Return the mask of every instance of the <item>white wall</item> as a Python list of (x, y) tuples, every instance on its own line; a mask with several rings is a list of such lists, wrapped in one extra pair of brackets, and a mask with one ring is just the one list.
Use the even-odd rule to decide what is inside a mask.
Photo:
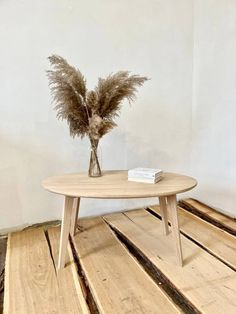
[[(52, 108), (45, 70), (49, 68), (47, 57), (54, 52), (67, 58), (70, 63), (78, 67), (86, 76), (90, 89), (94, 86), (98, 76), (105, 76), (110, 73), (122, 69), (126, 69), (152, 78), (140, 91), (136, 102), (132, 107), (125, 105), (118, 123), (119, 127), (102, 140), (102, 169), (122, 169), (139, 165), (158, 166), (171, 170), (188, 173), (188, 156), (190, 144), (192, 81), (192, 2), (188, 0), (142, 0), (120, 1), (110, 0), (64, 1), (0, 0), (0, 40), (1, 44), (0, 73), (1, 78), (0, 91), (0, 111), (1, 115), (0, 132), (0, 230), (37, 222), (60, 218), (62, 199), (43, 190), (40, 185), (42, 178), (61, 173), (79, 171), (88, 169), (89, 149), (88, 141), (70, 138), (66, 124), (56, 120), (55, 113)], [(135, 206), (138, 202), (82, 200), (81, 215), (89, 215)]]
[(232, 215), (236, 217), (236, 147), (235, 143), (236, 125), (236, 8), (236, 1), (232, 0), (194, 0), (194, 45), (193, 106), (191, 174), (198, 178), (199, 184), (197, 189), (192, 193), (196, 198)]

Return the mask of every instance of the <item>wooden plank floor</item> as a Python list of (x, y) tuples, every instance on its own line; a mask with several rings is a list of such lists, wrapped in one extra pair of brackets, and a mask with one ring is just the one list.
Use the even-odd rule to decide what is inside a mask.
[[(129, 213), (106, 216), (106, 220), (118, 231), (126, 237), (157, 269), (160, 269), (165, 276), (180, 292), (185, 298), (191, 302), (196, 309), (203, 313), (224, 313), (227, 307), (227, 313), (236, 313), (236, 275), (235, 271), (228, 267), (220, 261), (187, 238), (183, 236), (181, 238), (183, 249), (184, 267), (176, 266), (176, 257), (174, 254), (174, 250), (171, 233), (167, 236), (162, 235), (161, 221), (145, 210), (137, 210)], [(236, 246), (236, 238), (235, 240), (235, 248)]]
[[(73, 256), (72, 250), (70, 246), (68, 246), (67, 263), (66, 267), (58, 271), (57, 276), (58, 287), (60, 299), (62, 303), (60, 308), (63, 309), (64, 313), (82, 313), (86, 314), (90, 312), (86, 303), (80, 283), (80, 279), (77, 274), (77, 271)], [(59, 253), (59, 248), (60, 228), (50, 228), (48, 231), (48, 238), (50, 242), (51, 251), (53, 258), (54, 265), (57, 265)]]
[[(74, 282), (71, 268), (74, 266), (70, 264), (57, 277), (54, 266), (54, 262), (51, 256), (50, 250), (43, 228), (11, 234), (8, 239), (8, 243), (6, 260), (4, 306), (4, 313), (33, 313), (87, 313), (84, 309), (84, 305), (80, 303), (80, 295), (77, 294), (77, 290), (73, 286), (77, 285), (77, 280)], [(51, 244), (53, 247), (58, 244), (59, 239), (50, 231)]]
[(223, 214), (204, 204), (196, 200), (192, 199), (184, 199), (179, 202), (179, 205), (183, 208), (184, 208), (207, 221), (228, 232), (236, 236), (236, 219), (234, 219)]
[(179, 312), (175, 306), (159, 287), (155, 284), (118, 240), (110, 229), (101, 218), (95, 218), (92, 220), (83, 220), (80, 224), (84, 230), (78, 235), (74, 239), (77, 253), (79, 257), (87, 279), (90, 284), (93, 295), (97, 302), (100, 313), (164, 313), (177, 313)]
[[(235, 237), (221, 229), (203, 220), (189, 212), (180, 207), (178, 213), (180, 229), (183, 234), (189, 237), (200, 245), (206, 250), (211, 253), (217, 258), (221, 260), (226, 264), (236, 271), (236, 252)], [(160, 211), (159, 206), (155, 206), (150, 208), (153, 212), (158, 214), (160, 217)], [(224, 219), (225, 222), (225, 216)]]
[[(147, 210), (142, 209), (94, 218), (79, 220), (79, 230), (68, 246), (67, 263), (65, 268), (58, 272), (54, 269), (58, 258), (59, 237), (60, 227), (49, 227), (46, 231), (42, 228), (34, 229), (11, 234), (8, 239), (5, 278), (4, 314), (65, 313), (146, 313), (236, 313), (236, 238), (233, 234), (236, 229), (234, 220), (223, 216), (211, 214), (214, 224), (210, 223), (208, 218), (204, 219), (204, 213), (199, 217), (198, 203), (190, 203), (196, 212), (192, 208), (188, 209), (185, 202), (185, 209), (179, 208), (179, 215), (184, 261), (184, 267), (177, 266), (171, 234), (164, 236), (162, 232), (159, 207), (155, 206)], [(230, 232), (221, 228), (221, 223), (226, 225), (226, 229), (230, 227)], [(205, 209), (208, 215), (211, 210)]]

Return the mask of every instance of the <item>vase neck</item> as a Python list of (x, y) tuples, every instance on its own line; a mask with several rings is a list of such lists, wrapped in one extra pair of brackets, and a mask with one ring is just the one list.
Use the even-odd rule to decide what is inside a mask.
[(95, 139), (91, 139), (90, 137), (91, 148), (92, 147), (96, 149), (97, 149), (99, 141), (100, 140)]

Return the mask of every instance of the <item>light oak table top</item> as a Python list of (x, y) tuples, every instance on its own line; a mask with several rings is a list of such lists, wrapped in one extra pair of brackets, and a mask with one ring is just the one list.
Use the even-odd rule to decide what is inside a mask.
[(162, 180), (155, 184), (128, 181), (128, 175), (127, 170), (113, 170), (111, 171), (103, 171), (102, 176), (94, 178), (89, 177), (87, 172), (78, 173), (61, 175), (48, 178), (42, 182), (43, 187), (47, 190), (51, 192), (68, 196), (75, 197), (110, 199), (133, 198), (143, 198), (152, 197), (173, 195), (185, 192), (191, 189), (197, 185), (197, 181), (193, 178), (188, 176), (172, 173), (164, 173)]

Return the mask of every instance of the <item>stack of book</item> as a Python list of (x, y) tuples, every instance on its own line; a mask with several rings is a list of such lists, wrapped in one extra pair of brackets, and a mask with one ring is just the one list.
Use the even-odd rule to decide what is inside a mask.
[(158, 182), (162, 177), (163, 171), (159, 169), (143, 168), (133, 168), (135, 169), (130, 169), (128, 172), (128, 181), (134, 181), (139, 182), (152, 183), (154, 184)]

